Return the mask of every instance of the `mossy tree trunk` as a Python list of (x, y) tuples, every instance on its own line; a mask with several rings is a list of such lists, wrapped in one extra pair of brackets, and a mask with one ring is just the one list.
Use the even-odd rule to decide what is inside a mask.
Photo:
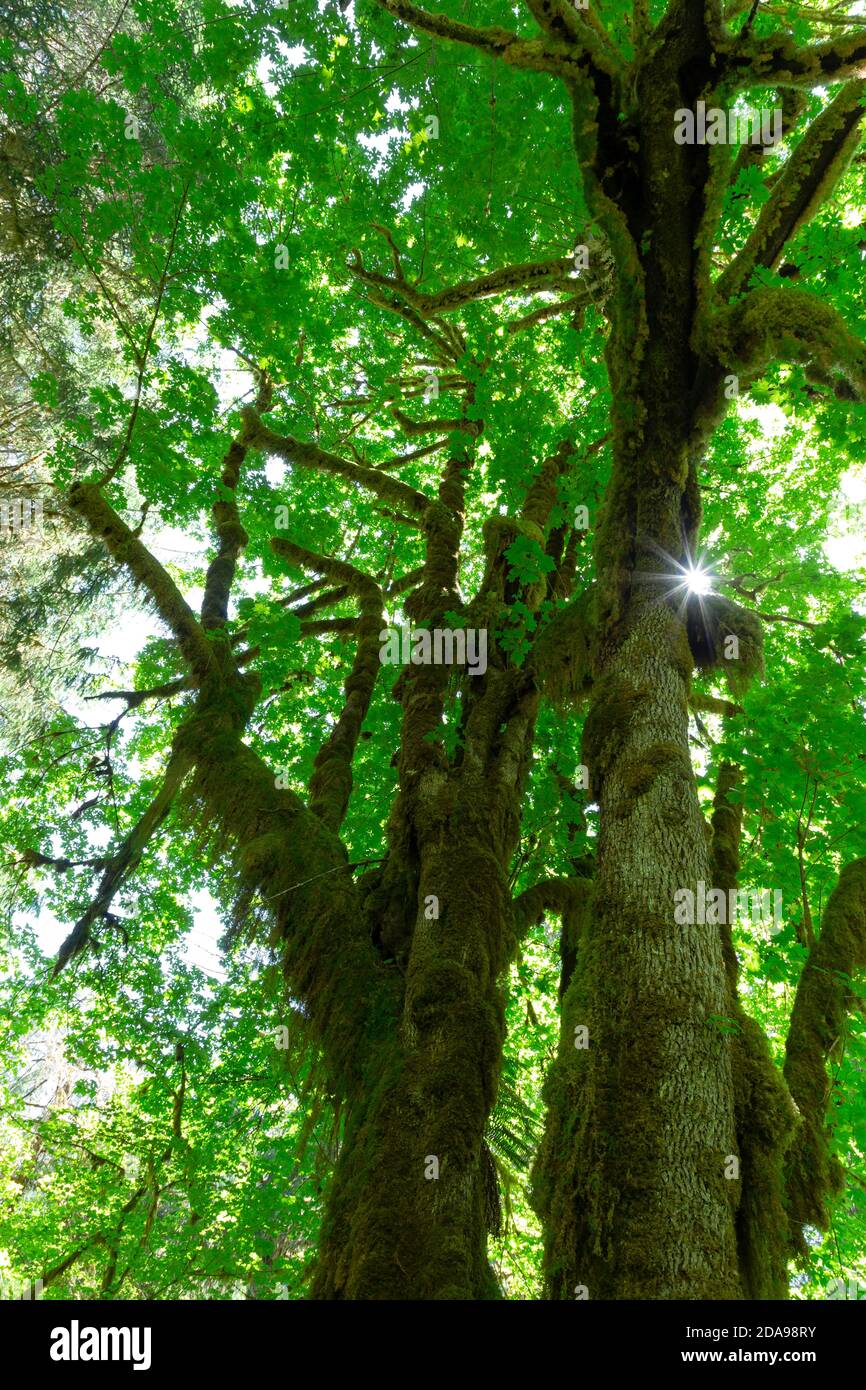
[(639, 154), (628, 161), (616, 191), (598, 149), (619, 139), (600, 124), (601, 102), (575, 86), (575, 141), (586, 165), (601, 172), (588, 186), (612, 243), (631, 258), (631, 274), (614, 307), (608, 358), (615, 428), (614, 465), (596, 548), (598, 581), (595, 680), (584, 736), (584, 757), (600, 812), (599, 849), (592, 904), (565, 999), (561, 1051), (548, 1085), (549, 1126), (536, 1174), (537, 1201), (546, 1223), (547, 1287), (557, 1297), (727, 1299), (740, 1293), (735, 1226), (739, 1182), (725, 1177), (737, 1156), (731, 1045), (713, 1022), (726, 1013), (728, 989), (718, 926), (675, 921), (676, 892), (710, 879), (707, 842), (688, 750), (688, 693), (694, 657), (689, 638), (690, 609), (677, 575), (693, 553), (700, 509), (697, 475), (702, 443), (696, 429), (695, 404), (700, 365), (691, 346), (697, 309), (697, 266), (707, 151), (673, 146), (674, 111), (700, 95), (708, 81), (709, 45), (702, 11), (686, 4), (641, 74), (638, 91), (640, 122), (633, 131)]
[(482, 1160), (485, 1126), (495, 1100), (504, 1035), (504, 1009), (499, 980), (512, 946), (503, 844), (485, 820), (491, 808), (457, 793), (457, 806), (447, 809), (448, 787), (428, 808), (427, 827), (437, 843), (422, 848), (414, 924), (406, 954), (389, 967), (401, 983), (401, 1010), (371, 1053), (358, 1093), (347, 1098), (345, 1130), (318, 1258), (313, 1294), (321, 1297), (471, 1299), (497, 1296), (498, 1290), (486, 1259), (490, 1206), (489, 1174)]
[[(435, 499), (385, 479), (380, 486), (422, 515), (426, 562), (414, 577), (405, 610), (419, 628), (442, 624), (447, 610), (460, 607), (465, 626), (490, 634), (487, 670), (475, 676), (436, 663), (404, 666), (392, 690), (404, 710), (396, 762), (399, 776), (382, 864), (355, 881), (339, 834), (352, 792), (352, 759), (378, 676), (382, 593), (374, 581), (348, 564), (275, 537), (275, 553), (350, 590), (360, 604), (355, 655), (345, 683), (346, 703), (315, 759), (308, 802), (287, 789), (243, 738), (260, 693), (256, 676), (243, 670), (226, 629), (228, 595), (244, 537), (232, 496), (213, 509), (219, 546), (205, 583), (202, 620), (197, 620), (164, 570), (94, 486), (76, 489), (72, 503), (117, 560), (146, 588), (188, 662), (196, 702), (175, 736), (172, 767), (183, 766), (185, 807), (237, 864), (240, 910), (271, 916), (271, 944), (281, 952), (289, 998), (304, 1002), (303, 1025), (322, 1052), (329, 1092), (341, 1107), (342, 1137), (311, 1286), (314, 1298), (482, 1299), (499, 1293), (487, 1259), (487, 1234), (496, 1201), (484, 1129), (495, 1101), (504, 1039), (503, 975), (516, 949), (516, 917), (509, 884), (541, 693), (536, 669), (515, 664), (495, 640), (496, 625), (510, 600), (532, 615), (562, 575), (556, 563), (548, 579), (517, 580), (506, 553), (519, 536), (561, 555), (561, 541), (548, 535), (560, 476), (568, 464), (571, 447), (564, 443), (540, 468), (518, 515), (493, 517), (485, 533), (486, 565), (476, 597), (467, 605), (456, 590), (469, 450), (446, 463)], [(250, 445), (294, 452), (295, 442), (267, 432), (254, 411), (230, 451), (222, 484), (233, 494)], [(446, 699), (460, 694), (459, 747), (449, 755), (441, 737)], [(61, 964), (87, 945), (86, 931), (70, 942)], [(118, 854), (116, 880), (121, 881), (130, 855)], [(177, 778), (159, 794), (170, 801)]]
[[(508, 872), (519, 834), (519, 815), (539, 699), (534, 683), (493, 648), (486, 674), (464, 680), (461, 751), (450, 761), (438, 739), (450, 672), (434, 665), (405, 668), (394, 690), (403, 707), (397, 795), (389, 824), (389, 850), (384, 864), (359, 883), (361, 911), (386, 973), (395, 977), (399, 1009), (372, 1044), (361, 1084), (347, 1096), (345, 1135), (326, 1216), (313, 1291), (319, 1297), (477, 1299), (499, 1294), (486, 1256), (491, 1207), (489, 1156), (485, 1162), (484, 1132), (496, 1095), (504, 1036), (503, 973), (514, 952), (515, 936)], [(406, 606), (416, 624), (433, 627), (460, 601), (455, 593), (467, 460), (457, 457), (445, 470), (438, 498), (426, 514), (427, 556), (420, 584)], [(518, 519), (502, 519), (488, 540), (487, 568), (474, 617), (482, 627), (503, 599), (508, 568), (504, 552), (516, 534), (529, 529), (543, 542), (565, 454), (545, 463)], [(522, 597), (536, 608), (543, 593), (523, 591)]]
[(590, 1298), (726, 1298), (739, 1292), (734, 1217), (739, 1185), (725, 1178), (730, 1156), (737, 1154), (730, 1045), (713, 1022), (726, 1012), (726, 978), (717, 926), (674, 923), (675, 892), (710, 877), (706, 839), (688, 754), (686, 698), (689, 662), (683, 660), (684, 629), (666, 606), (647, 602), (601, 678), (588, 722), (586, 755), (602, 818), (593, 899), (563, 1007), (562, 1046), (547, 1092), (553, 1118), (537, 1176), (537, 1191), (547, 1222), (547, 1270), (551, 1291), (564, 1298), (586, 1289)]

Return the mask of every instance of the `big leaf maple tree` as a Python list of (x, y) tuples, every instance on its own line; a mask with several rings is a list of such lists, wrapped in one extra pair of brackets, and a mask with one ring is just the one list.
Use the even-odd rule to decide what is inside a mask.
[[(863, 518), (866, 30), (852, 6), (705, 0), (475, 0), (433, 12), (405, 0), (130, 0), (119, 6), (30, 4), (2, 23), (0, 106), (4, 544), (0, 620), (5, 778), (2, 1269), (56, 1297), (311, 1297), (325, 1299), (761, 1299), (822, 1296), (865, 1273), (862, 983), (866, 954)], [(199, 949), (214, 921), (223, 931), (209, 972)]]

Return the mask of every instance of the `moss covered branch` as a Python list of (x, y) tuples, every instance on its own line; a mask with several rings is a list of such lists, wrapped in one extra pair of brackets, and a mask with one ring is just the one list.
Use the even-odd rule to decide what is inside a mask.
[(357, 464), (290, 436), (279, 435), (265, 425), (254, 408), (248, 407), (243, 411), (244, 429), (241, 438), (242, 444), (282, 458), (289, 464), (339, 476), (355, 483), (386, 501), (405, 509), (410, 515), (423, 513), (432, 500), (416, 489), (373, 468)]
[(787, 1187), (792, 1243), (799, 1254), (807, 1253), (802, 1227), (807, 1224), (827, 1230), (830, 1201), (844, 1186), (844, 1171), (832, 1151), (833, 1135), (829, 1112), (832, 1085), (827, 1066), (842, 1057), (848, 1012), (857, 1004), (852, 977), (866, 966), (866, 859), (857, 859), (844, 868), (824, 910), (818, 942), (811, 948), (797, 989), (786, 1046), (785, 1077), (802, 1119), (787, 1161)]
[(173, 634), (185, 659), (199, 682), (214, 668), (214, 654), (211, 644), (193, 612), (166, 571), (113, 509), (93, 484), (76, 483), (69, 492), (69, 506), (83, 517), (94, 535), (102, 540), (110, 554), (122, 564), (136, 583), (144, 589), (157, 612)]
[(866, 394), (866, 346), (852, 334), (841, 315), (815, 294), (786, 287), (763, 287), (751, 291), (735, 304), (721, 308), (711, 315), (705, 326), (703, 347), (707, 357), (750, 382), (760, 377), (772, 361), (781, 359), (803, 363), (810, 380), (833, 384), (837, 395), (851, 399), (863, 399)]
[(862, 82), (849, 82), (812, 123), (786, 163), (743, 249), (716, 282), (715, 292), (725, 300), (738, 293), (757, 267), (775, 269), (787, 243), (813, 216), (830, 195), (844, 172), (860, 138), (860, 126), (866, 105)]
[(722, 698), (695, 691), (691, 691), (689, 695), (689, 707), (696, 712), (712, 713), (725, 717), (731, 717), (744, 713), (744, 708), (740, 705)]
[(592, 685), (592, 654), (594, 638), (593, 614), (594, 592), (590, 587), (557, 611), (541, 630), (534, 643), (530, 659), (530, 667), (544, 696), (555, 705), (567, 706), (578, 704), (588, 696)]
[(377, 0), (378, 4), (394, 17), (407, 23), (416, 29), (444, 40), (473, 47), (516, 68), (547, 72), (562, 76), (574, 76), (591, 56), (594, 66), (611, 76), (617, 75), (618, 65), (612, 55), (604, 49), (600, 37), (583, 25), (578, 34), (569, 33), (562, 38), (536, 39), (522, 39), (517, 35), (498, 26), (476, 28), (437, 12), (430, 12), (408, 0)]
[(361, 614), (354, 625), (358, 638), (354, 661), (345, 682), (345, 704), (330, 734), (316, 755), (310, 787), (310, 810), (335, 832), (341, 824), (347, 809), (352, 787), (352, 761), (364, 719), (367, 715), (381, 664), (379, 660), (379, 642), (383, 619), (384, 600), (379, 584), (346, 562), (311, 552), (282, 538), (272, 538), (273, 551), (289, 562), (316, 573), (325, 574), (359, 598)]
[[(222, 462), (221, 481), (223, 492), (215, 498), (212, 509), (218, 549), (207, 570), (201, 613), (202, 626), (207, 630), (224, 627), (228, 620), (228, 604), (238, 558), (248, 542), (248, 537), (241, 523), (235, 495), (247, 449), (238, 439), (233, 439)], [(259, 386), (255, 408), (258, 414), (268, 411), (272, 405), (272, 383), (267, 373), (258, 372)]]
[(561, 916), (578, 911), (592, 891), (592, 882), (589, 878), (577, 877), (558, 877), (543, 880), (518, 895), (513, 904), (516, 933), (519, 940), (532, 926), (540, 923), (547, 911)]
[(391, 413), (403, 432), (408, 436), (415, 436), (444, 431), (461, 431), (471, 436), (475, 436), (481, 433), (482, 426), (480, 421), (469, 421), (465, 417), (443, 418), (417, 421), (406, 415), (398, 408), (394, 407)]
[(453, 311), (478, 300), (511, 293), (533, 293), (554, 288), (573, 288), (574, 280), (569, 276), (573, 269), (572, 258), (564, 257), (507, 266), (469, 281), (462, 282), (434, 293), (421, 293), (403, 279), (392, 278), (365, 269), (356, 252), (352, 265), (354, 273), (366, 283), (399, 295), (424, 318)]
[(866, 29), (860, 27), (836, 38), (812, 45), (799, 46), (790, 33), (781, 32), (758, 38), (732, 38), (721, 50), (722, 71), (727, 79), (734, 79), (740, 87), (771, 86), (790, 86), (813, 87), (822, 84), (866, 76)]
[(130, 873), (134, 871), (146, 846), (167, 815), (176, 794), (190, 769), (191, 761), (183, 751), (175, 751), (172, 755), (157, 795), (136, 824), (107, 862), (96, 896), (79, 919), (59, 949), (53, 972), (55, 977), (72, 958), (82, 950), (89, 940), (93, 926), (108, 916), (113, 899)]

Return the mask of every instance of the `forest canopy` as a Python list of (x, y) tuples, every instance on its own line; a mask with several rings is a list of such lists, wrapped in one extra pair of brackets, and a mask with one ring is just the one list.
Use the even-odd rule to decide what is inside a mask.
[(820, 1299), (866, 1295), (866, 670), (866, 142), (866, 23), (859, 3), (716, 0), (445, 0), (435, 12), (405, 0), (18, 0), (0, 13), (0, 900), (0, 1281), (54, 1299)]

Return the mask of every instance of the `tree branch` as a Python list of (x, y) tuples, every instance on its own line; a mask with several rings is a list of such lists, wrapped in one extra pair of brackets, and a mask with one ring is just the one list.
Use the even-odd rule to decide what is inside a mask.
[(826, 906), (817, 943), (811, 949), (797, 989), (786, 1046), (785, 1077), (801, 1116), (801, 1125), (788, 1156), (786, 1175), (792, 1238), (796, 1248), (804, 1255), (807, 1249), (802, 1229), (806, 1223), (826, 1230), (829, 1219), (829, 1202), (843, 1186), (844, 1174), (840, 1164), (831, 1151), (832, 1127), (827, 1124), (831, 1087), (826, 1065), (833, 1054), (842, 1050), (847, 1016), (856, 1001), (851, 976), (866, 965), (866, 859), (857, 859), (844, 868)]
[(507, 266), (469, 281), (462, 282), (434, 293), (423, 293), (415, 289), (404, 279), (392, 278), (365, 269), (358, 252), (354, 252), (350, 265), (353, 272), (366, 283), (400, 295), (422, 318), (453, 311), (477, 300), (518, 291), (532, 293), (543, 289), (571, 287), (574, 283), (570, 275), (573, 269), (573, 258), (564, 257)]
[(406, 509), (410, 513), (423, 513), (430, 504), (430, 499), (414, 488), (375, 469), (354, 463), (290, 436), (278, 435), (264, 425), (253, 407), (246, 407), (243, 412), (244, 430), (241, 441), (245, 446), (254, 447), (283, 458), (290, 464), (340, 476), (356, 483), (388, 502)]
[[(235, 495), (247, 449), (239, 439), (234, 439), (223, 460), (221, 475), (222, 487), (228, 490), (229, 497), (216, 497), (212, 506), (218, 550), (208, 567), (201, 610), (201, 623), (204, 630), (223, 628), (228, 620), (228, 606), (238, 558), (248, 542), (248, 536), (241, 523)], [(272, 383), (266, 373), (259, 373), (259, 388), (255, 408), (257, 415), (270, 410), (272, 405)]]
[(103, 868), (107, 861), (104, 856), (77, 860), (73, 860), (63, 857), (52, 857), (31, 849), (25, 849), (22, 854), (20, 862), (32, 868), (51, 868), (63, 874), (73, 867)]
[(147, 844), (166, 816), (177, 791), (190, 769), (191, 761), (186, 754), (176, 752), (172, 755), (157, 795), (138, 822), (108, 861), (96, 896), (60, 947), (52, 974), (55, 978), (68, 962), (83, 949), (89, 940), (93, 924), (107, 916), (114, 897), (127, 877), (136, 867)]
[(767, 86), (795, 86), (814, 87), (822, 84), (866, 76), (866, 29), (861, 27), (827, 41), (812, 45), (799, 46), (790, 34), (782, 31), (760, 38), (738, 36), (728, 41), (719, 51), (724, 78), (735, 79), (740, 87)]
[(727, 700), (692, 690), (689, 695), (689, 707), (696, 711), (713, 713), (726, 717), (732, 717), (745, 712), (742, 706)]
[(558, 877), (543, 880), (524, 891), (513, 900), (513, 909), (519, 937), (524, 936), (530, 927), (541, 922), (547, 911), (559, 914), (578, 908), (592, 890), (592, 879), (580, 877)]
[(574, 296), (568, 299), (545, 305), (527, 315), (515, 320), (510, 320), (506, 325), (508, 333), (513, 334), (527, 329), (565, 312), (578, 313), (584, 306), (584, 299), (580, 296)]
[(468, 420), (464, 417), (440, 418), (428, 421), (417, 421), (406, 415), (399, 408), (393, 407), (391, 413), (405, 435), (410, 436), (419, 436), (433, 432), (440, 433), (444, 430), (452, 431), (461, 431), (474, 437), (482, 432), (481, 421)]
[(200, 624), (168, 574), (108, 503), (94, 484), (79, 483), (74, 484), (69, 494), (69, 505), (84, 518), (93, 534), (102, 540), (110, 554), (126, 568), (134, 580), (146, 590), (158, 613), (175, 637), (182, 653), (198, 681), (203, 679), (213, 666), (213, 650)]
[(574, 77), (580, 74), (582, 65), (591, 57), (593, 64), (613, 78), (617, 75), (618, 65), (609, 53), (605, 52), (598, 38), (586, 27), (580, 27), (579, 38), (570, 36), (563, 40), (552, 38), (546, 42), (539, 38), (525, 40), (513, 33), (498, 26), (475, 28), (437, 12), (429, 12), (407, 0), (377, 0), (378, 4), (395, 18), (410, 24), (413, 28), (445, 40), (473, 47), (513, 67)]
[[(110, 690), (83, 697), (89, 701), (109, 700), (120, 699), (125, 701), (127, 708), (124, 713), (137, 708), (143, 703), (151, 699), (161, 700), (194, 690), (197, 684), (196, 680), (190, 675), (184, 675), (154, 687), (138, 690)], [(242, 668), (260, 654), (259, 646), (253, 646), (238, 654), (234, 659), (238, 668)]]
[(744, 247), (715, 283), (715, 293), (725, 300), (739, 292), (757, 267), (775, 268), (787, 243), (815, 214), (841, 177), (860, 139), (860, 125), (866, 105), (861, 82), (847, 84), (831, 103), (812, 123), (788, 160)]
[(328, 827), (336, 832), (344, 820), (352, 788), (352, 762), (363, 722), (368, 712), (381, 664), (379, 660), (380, 633), (382, 628), (384, 601), (380, 586), (371, 578), (344, 561), (311, 552), (283, 538), (275, 537), (270, 541), (273, 551), (291, 563), (340, 583), (346, 591), (354, 592), (360, 601), (361, 613), (355, 625), (358, 641), (352, 668), (345, 682), (345, 704), (328, 738), (322, 745), (315, 759), (310, 788), (310, 808)]
[(814, 294), (782, 286), (754, 289), (735, 304), (718, 309), (708, 317), (703, 327), (703, 347), (707, 357), (750, 381), (759, 378), (770, 362), (781, 357), (804, 363), (811, 380), (833, 382), (837, 395), (858, 399), (866, 397), (866, 346), (851, 333), (840, 314)]

